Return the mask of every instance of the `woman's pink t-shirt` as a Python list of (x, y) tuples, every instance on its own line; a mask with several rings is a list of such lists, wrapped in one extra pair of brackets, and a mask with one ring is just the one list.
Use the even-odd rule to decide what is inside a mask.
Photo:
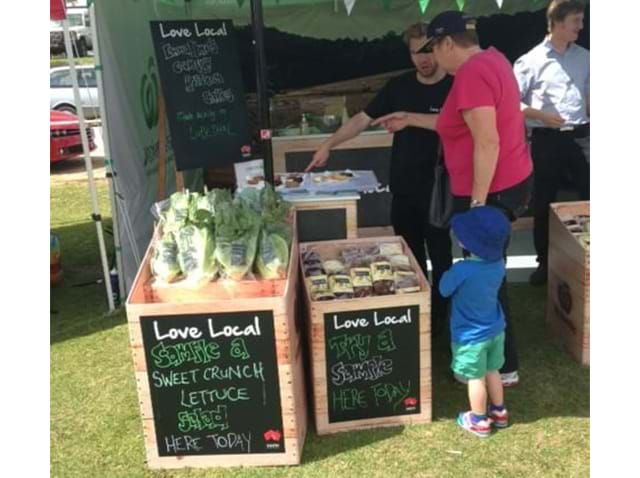
[(496, 110), (497, 127), (500, 143), (499, 155), (495, 173), (489, 189), (490, 193), (504, 190), (525, 180), (532, 173), (532, 164), (528, 147), (525, 141), (525, 131), (524, 116), (520, 109), (520, 97), (519, 88), (509, 62), (503, 55), (494, 48), (490, 48), (473, 56), (459, 68), (455, 75), (454, 82), (437, 120), (436, 129), (442, 140), (446, 167), (449, 173), (451, 192), (456, 196), (470, 196), (472, 192), (473, 176), (473, 153), (474, 145), (471, 132), (462, 116), (462, 111), (484, 106), (493, 106)]

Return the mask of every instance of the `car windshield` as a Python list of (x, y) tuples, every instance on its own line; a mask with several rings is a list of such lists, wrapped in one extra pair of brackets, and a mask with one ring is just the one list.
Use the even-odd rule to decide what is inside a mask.
[[(83, 26), (83, 14), (67, 14), (67, 18), (70, 26), (71, 27)], [(63, 28), (62, 21), (58, 20), (54, 21), (50, 21), (50, 28)]]
[[(77, 74), (78, 84), (80, 88), (92, 87), (93, 88), (97, 87), (97, 82), (95, 70), (94, 68), (78, 68), (76, 72)], [(68, 87), (68, 88), (72, 87), (71, 77), (69, 69), (65, 69), (51, 72), (50, 77), (50, 87), (53, 88)]]

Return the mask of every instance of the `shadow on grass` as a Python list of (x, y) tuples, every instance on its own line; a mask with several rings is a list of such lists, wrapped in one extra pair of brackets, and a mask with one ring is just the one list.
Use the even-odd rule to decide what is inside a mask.
[[(530, 423), (547, 417), (589, 417), (590, 374), (589, 369), (578, 364), (565, 348), (561, 340), (553, 335), (545, 321), (546, 289), (533, 287), (527, 284), (509, 284), (509, 297), (511, 306), (520, 366), (519, 370), (520, 382), (518, 386), (505, 390), (505, 402), (509, 409), (514, 423)], [(447, 338), (444, 333), (434, 341), (432, 354), (433, 366), (433, 421), (453, 419), (459, 411), (468, 409), (467, 388), (451, 379)]]
[[(126, 322), (124, 310), (120, 310), (112, 314), (108, 314), (108, 306), (105, 286), (102, 282), (103, 276), (99, 253), (99, 249), (95, 224), (92, 221), (51, 229), (59, 237), (61, 248), (61, 260), (63, 272), (63, 283), (59, 286), (51, 288), (50, 299), (50, 343), (55, 343), (82, 336), (88, 335), (120, 325)], [(107, 253), (109, 257), (113, 249), (112, 238), (105, 234)], [(110, 226), (110, 221), (104, 221), (104, 227), (107, 231)]]
[[(306, 441), (304, 447), (301, 464), (305, 465), (331, 458), (339, 454), (368, 446), (374, 443), (383, 441), (394, 437), (403, 433), (404, 427), (400, 426), (339, 433), (321, 436), (317, 435), (310, 424), (311, 428), (307, 434)], [(310, 416), (310, 423), (314, 418)]]

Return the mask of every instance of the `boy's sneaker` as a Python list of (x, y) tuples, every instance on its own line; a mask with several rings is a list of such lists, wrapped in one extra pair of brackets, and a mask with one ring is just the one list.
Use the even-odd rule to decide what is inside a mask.
[(501, 375), (501, 379), (503, 387), (513, 387), (519, 384), (519, 378), (518, 371), (514, 371), (512, 372), (506, 373), (502, 373)]
[(497, 429), (501, 429), (509, 427), (509, 414), (506, 407), (499, 411), (492, 408), (490, 408), (489, 413), (489, 418), (491, 419), (492, 423)]
[(470, 432), (479, 437), (484, 438), (489, 437), (491, 431), (490, 422), (488, 419), (482, 420), (474, 423), (472, 419), (472, 411), (464, 412), (458, 414), (456, 422), (462, 428)]

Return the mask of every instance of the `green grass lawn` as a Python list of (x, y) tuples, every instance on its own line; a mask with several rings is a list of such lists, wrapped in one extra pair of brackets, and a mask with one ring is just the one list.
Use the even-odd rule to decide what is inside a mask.
[[(142, 431), (124, 311), (108, 317), (104, 286), (99, 284), (76, 286), (101, 277), (95, 226), (89, 217), (91, 212), (88, 190), (85, 184), (70, 183), (51, 187), (51, 229), (60, 237), (65, 278), (63, 286), (51, 290), (51, 476), (58, 477), (330, 477), (459, 477), (472, 476), (495, 477), (583, 477), (589, 475), (589, 370), (579, 366), (548, 331), (544, 323), (545, 291), (522, 284), (512, 284), (510, 291), (520, 354), (522, 383), (517, 388), (506, 391), (506, 400), (513, 417), (513, 426), (483, 441), (458, 429), (453, 420), (456, 412), (466, 407), (466, 389), (449, 380), (446, 345), (441, 339), (433, 347), (433, 423), (428, 425), (390, 428), (317, 437), (311, 428), (304, 448), (302, 465), (297, 467), (155, 471), (146, 469)], [(109, 217), (109, 203), (105, 182), (98, 185), (103, 217)]]

